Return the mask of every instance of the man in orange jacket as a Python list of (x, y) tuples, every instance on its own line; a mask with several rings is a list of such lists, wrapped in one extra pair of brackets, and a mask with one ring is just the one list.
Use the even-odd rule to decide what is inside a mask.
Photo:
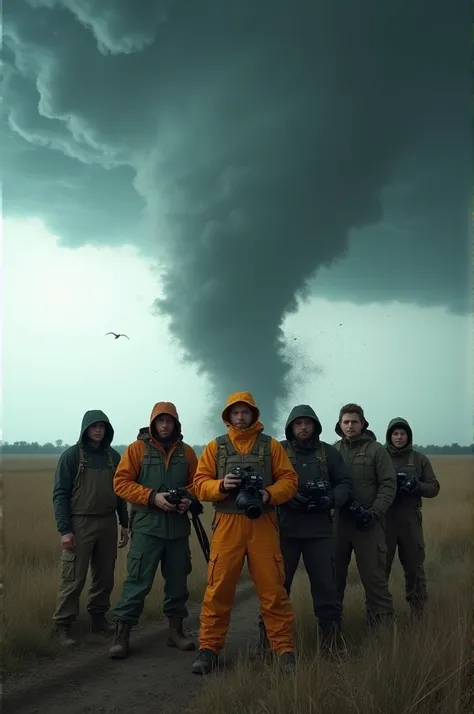
[(187, 605), (188, 598), (187, 579), (191, 571), (191, 558), (189, 545), (190, 523), (187, 513), (194, 495), (192, 484), (198, 459), (192, 447), (183, 442), (178, 414), (174, 403), (161, 402), (154, 405), (148, 427), (140, 430), (137, 440), (127, 447), (114, 476), (114, 492), (131, 504), (131, 543), (127, 564), (127, 576), (124, 582), (121, 598), (114, 611), (115, 638), (109, 654), (113, 658), (123, 658), (128, 655), (130, 631), (137, 624), (160, 563), (164, 582), (164, 613), (169, 619), (168, 644), (182, 650), (195, 650), (195, 644), (184, 636), (182, 622), (188, 615)]
[[(192, 667), (194, 674), (208, 674), (216, 667), (218, 655), (223, 647), (230, 621), (235, 591), (246, 555), (250, 574), (256, 588), (270, 644), (285, 669), (292, 671), (295, 666), (293, 631), (294, 614), (284, 586), (285, 577), (283, 559), (280, 549), (278, 527), (274, 507), (294, 497), (297, 492), (297, 475), (285, 451), (279, 442), (264, 434), (259, 411), (250, 392), (238, 392), (230, 396), (221, 416), (229, 432), (206, 445), (200, 458), (194, 480), (195, 495), (201, 500), (213, 502), (215, 511), (206, 589), (201, 612), (198, 656)], [(257, 494), (262, 512), (258, 517), (242, 508), (243, 482), (233, 471), (236, 467), (249, 468), (261, 476)]]

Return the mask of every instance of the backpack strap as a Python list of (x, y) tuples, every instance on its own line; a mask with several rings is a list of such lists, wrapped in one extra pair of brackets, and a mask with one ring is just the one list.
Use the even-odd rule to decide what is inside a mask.
[(112, 455), (112, 451), (109, 447), (107, 450), (108, 461), (108, 465), (109, 467), (112, 471), (112, 473), (115, 473), (116, 467), (113, 460)]
[(320, 442), (320, 445), (316, 452), (320, 467), (321, 474), (322, 474), (325, 480), (328, 480), (328, 471), (327, 456), (324, 444), (323, 442)]
[(226, 434), (216, 438), (217, 451), (216, 454), (216, 460), (217, 478), (220, 479), (224, 478), (225, 474), (225, 469), (227, 457), (236, 453), (229, 436)]
[(270, 452), (270, 448), (271, 438), (267, 435), (260, 433), (257, 438), (254, 445), (254, 451), (258, 447), (257, 451), (259, 462), (260, 467), (263, 474), (265, 471), (265, 458)]
[(84, 472), (87, 462), (83, 446), (79, 444), (79, 462), (78, 469), (76, 477), (80, 474)]
[(415, 454), (413, 450), (409, 452), (409, 455), (407, 465), (411, 467), (415, 467), (416, 469), (416, 463)]

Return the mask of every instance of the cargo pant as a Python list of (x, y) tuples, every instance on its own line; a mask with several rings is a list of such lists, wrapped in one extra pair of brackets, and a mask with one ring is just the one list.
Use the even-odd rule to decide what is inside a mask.
[(404, 571), (406, 599), (412, 610), (422, 610), (425, 603), (428, 599), (426, 579), (424, 568), (425, 552), (425, 546), (423, 534), (421, 508), (414, 506), (409, 507), (399, 506), (393, 506), (388, 509), (386, 516), (387, 566), (387, 579), (389, 579), (394, 558), (398, 547), (399, 559)]
[(394, 612), (392, 597), (388, 587), (387, 570), (387, 549), (384, 519), (379, 520), (369, 531), (362, 531), (358, 530), (352, 517), (344, 512), (339, 512), (335, 526), (335, 543), (336, 577), (337, 588), (342, 611), (348, 571), (353, 551), (355, 555), (358, 571), (365, 591), (367, 616), (369, 621), (378, 620), (385, 616), (392, 616)]
[(137, 624), (144, 608), (145, 600), (152, 588), (158, 567), (161, 563), (161, 571), (164, 581), (164, 593), (163, 614), (169, 618), (188, 618), (187, 602), (189, 598), (187, 579), (192, 570), (189, 537), (166, 539), (133, 530), (127, 561), (127, 576), (124, 582), (121, 597), (112, 615), (115, 622), (127, 623), (133, 626)]
[(104, 615), (110, 607), (110, 596), (114, 586), (114, 576), (117, 553), (118, 527), (116, 513), (108, 516), (74, 516), (72, 524), (75, 537), (75, 551), (63, 550), (60, 563), (60, 582), (57, 599), (56, 609), (53, 615), (53, 622), (57, 624), (65, 624), (75, 620), (79, 612), (79, 600), (86, 581), (89, 565), (91, 569), (91, 581), (86, 609), (91, 616)]
[(280, 544), (285, 566), (285, 588), (289, 594), (301, 556), (310, 582), (314, 614), (322, 626), (326, 623), (340, 623), (341, 607), (336, 586), (336, 580), (333, 538), (295, 538), (281, 537)]

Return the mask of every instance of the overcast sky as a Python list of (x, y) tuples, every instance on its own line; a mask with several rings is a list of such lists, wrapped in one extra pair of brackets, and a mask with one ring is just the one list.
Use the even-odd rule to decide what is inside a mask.
[[(176, 400), (190, 441), (204, 441), (220, 426), (216, 417), (228, 392), (248, 388), (257, 395), (268, 430), (277, 429), (294, 400), (315, 401), (330, 441), (339, 405), (348, 400), (362, 401), (378, 436), (395, 411), (413, 420), (418, 441), (471, 441), (469, 315), (472, 307), (470, 243), (471, 185), (470, 153), (471, 45), (469, 6), (447, 0), (361, 1), (354, 16), (352, 0), (239, 1), (196, 0), (5, 0), (3, 7), (4, 92), (2, 97), (3, 201), (6, 286), (4, 321), (4, 439), (72, 439), (84, 410), (99, 401), (117, 425), (117, 441), (130, 441), (158, 398)], [(103, 338), (110, 329), (130, 333), (131, 341)]]
[[(4, 341), (4, 440), (12, 441), (20, 439), (46, 441), (61, 438), (70, 443), (75, 442), (84, 410), (95, 408), (104, 409), (114, 424), (117, 443), (127, 443), (135, 438), (138, 428), (146, 424), (155, 400), (174, 400), (182, 420), (185, 438), (195, 444), (204, 443), (214, 436), (204, 423), (208, 406), (209, 382), (190, 365), (179, 363), (179, 350), (170, 344), (165, 320), (154, 315), (151, 307), (158, 293), (156, 274), (132, 247), (64, 249), (37, 219), (24, 220), (6, 219), (4, 229), (5, 300)], [(308, 402), (314, 407), (323, 423), (323, 437), (332, 443), (335, 439), (334, 427), (340, 405), (350, 400), (362, 403), (369, 422), (380, 439), (390, 418), (399, 414), (411, 421), (418, 443), (471, 443), (469, 317), (447, 315), (445, 309), (412, 307), (404, 305), (358, 306), (313, 298), (285, 322), (284, 330), (293, 364), (291, 397), (281, 407), (278, 424), (265, 424), (273, 435), (283, 438), (283, 422), (294, 403)], [(127, 333), (131, 339), (103, 337), (108, 330)], [(235, 383), (230, 389), (245, 389), (247, 385)]]

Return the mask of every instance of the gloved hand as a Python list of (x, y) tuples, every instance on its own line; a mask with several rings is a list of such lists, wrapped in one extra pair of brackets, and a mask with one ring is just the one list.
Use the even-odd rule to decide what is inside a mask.
[(364, 517), (359, 522), (357, 525), (357, 528), (366, 532), (371, 530), (375, 526), (378, 521), (378, 516), (370, 509), (365, 509)]
[(309, 500), (301, 495), (302, 494), (297, 493), (296, 496), (288, 501), (287, 504), (292, 509), (300, 511), (305, 510), (309, 502)]

